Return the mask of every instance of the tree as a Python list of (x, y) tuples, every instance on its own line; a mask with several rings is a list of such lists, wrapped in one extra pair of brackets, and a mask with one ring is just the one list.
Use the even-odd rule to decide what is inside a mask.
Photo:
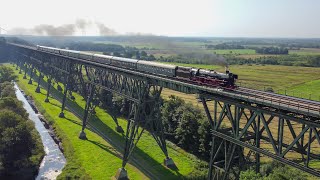
[(11, 83), (6, 81), (7, 82), (0, 83), (0, 97), (15, 97), (15, 91), (12, 84)]
[(10, 110), (14, 112), (24, 118), (27, 118), (27, 114), (24, 108), (23, 107), (22, 103), (15, 98), (11, 97), (6, 97), (1, 99), (0, 100), (0, 110), (1, 110), (5, 109)]
[(153, 61), (157, 59), (153, 56), (155, 55), (150, 54), (152, 55), (149, 55), (148, 60)]
[(136, 59), (140, 59), (140, 52), (138, 51), (136, 51), (135, 54)]
[(19, 115), (12, 111), (8, 110), (2, 110), (0, 114), (0, 161), (4, 169), (4, 173), (8, 173), (22, 169), (31, 165), (32, 163), (30, 158), (33, 154), (38, 142), (36, 135), (37, 135), (32, 122), (25, 119)]
[(320, 67), (320, 56), (315, 56), (317, 57), (313, 57), (308, 60), (308, 64), (311, 66), (316, 67)]
[(170, 95), (168, 100), (165, 101), (163, 107), (161, 108), (162, 116), (162, 121), (164, 126), (164, 130), (172, 139), (172, 136), (174, 133), (177, 127), (178, 123), (174, 117), (174, 116), (176, 113), (176, 109), (186, 103), (180, 98), (176, 96), (172, 95)]
[(141, 51), (140, 56), (142, 57), (146, 57), (147, 55), (148, 54), (144, 51)]
[(194, 154), (198, 154), (199, 146), (199, 136), (198, 132), (199, 124), (198, 120), (204, 119), (200, 110), (195, 108), (189, 103), (179, 107), (177, 108), (175, 117), (177, 122), (178, 122), (178, 125), (175, 131), (175, 137), (179, 146), (186, 150), (191, 152)]
[(263, 179), (259, 173), (258, 175), (255, 171), (251, 170), (246, 170), (248, 171), (242, 171), (240, 175), (240, 180), (260, 180), (258, 179), (262, 180)]
[(199, 138), (199, 155), (204, 159), (208, 159), (210, 156), (211, 145), (212, 137), (211, 129), (209, 121), (206, 119), (201, 119), (203, 120), (199, 120), (199, 126), (198, 130)]
[(0, 68), (0, 83), (2, 83), (6, 81), (11, 81), (16, 79), (17, 77), (14, 73), (14, 72), (11, 68), (1, 65)]

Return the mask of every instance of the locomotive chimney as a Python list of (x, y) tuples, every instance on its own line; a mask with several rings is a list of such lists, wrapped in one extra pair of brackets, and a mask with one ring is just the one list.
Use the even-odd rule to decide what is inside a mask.
[(226, 74), (229, 74), (229, 67), (227, 65), (225, 68)]

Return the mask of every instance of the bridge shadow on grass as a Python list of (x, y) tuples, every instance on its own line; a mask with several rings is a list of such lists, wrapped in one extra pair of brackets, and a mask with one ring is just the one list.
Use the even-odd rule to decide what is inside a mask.
[(122, 159), (122, 158), (121, 154), (117, 153), (116, 154), (117, 150), (111, 146), (109, 146), (109, 147), (105, 145), (95, 141), (93, 141), (89, 139), (87, 139), (87, 141), (97, 146), (105, 151), (106, 151), (111, 154), (117, 157), (118, 158)]
[(62, 118), (69, 121), (70, 121), (70, 122), (75, 124), (80, 126), (78, 127), (80, 128), (79, 131), (80, 132), (82, 125), (82, 123), (78, 121), (65, 117), (66, 118)]
[[(182, 179), (185, 177), (181, 174), (180, 174), (178, 169), (171, 170), (166, 167), (161, 163), (158, 162), (151, 157), (141, 149), (139, 147), (135, 147), (134, 151), (130, 159), (129, 163), (133, 165), (147, 176), (152, 179), (153, 178), (148, 175), (147, 171), (151, 172), (153, 175), (159, 179)], [(92, 115), (89, 123), (101, 132), (103, 132), (103, 135), (107, 137), (110, 141), (103, 137), (106, 141), (112, 145), (118, 152), (123, 153), (124, 149), (125, 141), (125, 137), (121, 134), (118, 133), (99, 119), (96, 115)], [(66, 108), (72, 113), (82, 120), (83, 115), (84, 111), (84, 107), (82, 107), (75, 102), (68, 98), (67, 99), (66, 104)], [(51, 96), (62, 103), (63, 94), (51, 86), (50, 92)], [(95, 142), (91, 140), (86, 140), (107, 151), (111, 153), (110, 150), (102, 144)], [(79, 132), (82, 125), (81, 122), (76, 121), (71, 119), (65, 118), (67, 120), (76, 124), (80, 126)], [(41, 80), (40, 84), (43, 88), (47, 90), (47, 81)], [(165, 157), (163, 153), (163, 160)], [(87, 130), (91, 130), (88, 127)], [(122, 166), (119, 164), (119, 168)], [(130, 178), (130, 171), (129, 176)]]

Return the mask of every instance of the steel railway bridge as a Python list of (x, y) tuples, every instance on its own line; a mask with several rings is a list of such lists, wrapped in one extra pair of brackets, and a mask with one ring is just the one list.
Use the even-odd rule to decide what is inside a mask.
[[(40, 80), (46, 75), (48, 84), (47, 98), (45, 102), (49, 101), (50, 88), (52, 87), (52, 81), (63, 82), (65, 86), (61, 112), (58, 116), (63, 117), (67, 95), (72, 91), (80, 93), (86, 101), (83, 123), (79, 138), (86, 139), (85, 129), (87, 122), (97, 103), (97, 93), (102, 89), (122, 96), (131, 102), (130, 114), (128, 118), (128, 124), (126, 128), (126, 139), (121, 167), (117, 173), (116, 178), (121, 179), (128, 177), (125, 167), (136, 144), (139, 140), (143, 131), (138, 129), (147, 129), (152, 134), (165, 156), (164, 164), (169, 167), (175, 166), (174, 162), (168, 155), (161, 119), (159, 118), (159, 99), (162, 89), (165, 88), (189, 94), (198, 94), (198, 99), (202, 102), (207, 118), (210, 123), (212, 136), (211, 155), (209, 162), (209, 168), (208, 179), (238, 179), (241, 171), (255, 166), (256, 172), (260, 171), (260, 159), (267, 157), (302, 170), (320, 178), (320, 171), (313, 166), (313, 161), (320, 161), (320, 102), (318, 102), (239, 87), (238, 89), (232, 91), (203, 86), (187, 81), (138, 72), (131, 70), (50, 53), (38, 51), (35, 47), (12, 44), (3, 42), (0, 46), (10, 52), (11, 58), (17, 65), (17, 70), (20, 66), (20, 73), (24, 70), (25, 79), (28, 72), (30, 76), (29, 83), (33, 80), (38, 81), (36, 92), (40, 92)], [(41, 74), (35, 78), (35, 71)], [(119, 126), (117, 130), (122, 130)]]

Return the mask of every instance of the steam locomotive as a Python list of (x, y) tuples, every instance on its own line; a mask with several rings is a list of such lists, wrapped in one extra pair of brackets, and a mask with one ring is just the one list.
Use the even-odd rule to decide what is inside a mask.
[(217, 72), (213, 70), (202, 69), (190, 67), (178, 66), (165, 64), (154, 62), (126, 58), (113, 56), (96, 54), (90, 53), (71, 50), (54, 48), (50, 47), (41, 46), (37, 46), (37, 50), (65, 56), (70, 57), (81, 59), (88, 60), (95, 62), (114, 66), (122, 68), (130, 69), (142, 72), (165, 76), (168, 77), (181, 79), (186, 81), (190, 81), (197, 84), (202, 85), (213, 87), (233, 89), (237, 88), (236, 87), (235, 82), (238, 78), (238, 75), (231, 73), (226, 67), (226, 72), (224, 73)]

